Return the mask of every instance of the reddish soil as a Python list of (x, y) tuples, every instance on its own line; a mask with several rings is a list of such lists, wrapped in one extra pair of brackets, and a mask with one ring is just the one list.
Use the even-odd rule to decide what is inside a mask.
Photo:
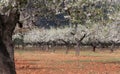
[[(101, 59), (103, 60), (109, 58), (115, 54), (111, 54), (109, 55), (108, 53), (107, 57), (97, 56), (86, 56), (80, 55), (82, 56), (76, 56), (73, 54), (67, 54), (69, 55), (57, 53), (45, 52), (38, 51), (17, 52), (19, 51), (15, 52), (15, 58), (17, 74), (120, 74), (120, 62), (106, 62), (100, 61), (102, 62), (98, 61)], [(117, 57), (119, 56), (114, 56)]]

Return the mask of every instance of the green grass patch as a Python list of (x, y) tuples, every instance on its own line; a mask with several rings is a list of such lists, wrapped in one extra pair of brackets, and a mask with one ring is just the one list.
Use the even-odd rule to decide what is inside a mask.
[(80, 60), (67, 60), (61, 62), (68, 63), (81, 62), (94, 62), (107, 63), (119, 63), (120, 65), (120, 58), (109, 58), (107, 59), (102, 59), (94, 60), (88, 59), (82, 60), (78, 59)]

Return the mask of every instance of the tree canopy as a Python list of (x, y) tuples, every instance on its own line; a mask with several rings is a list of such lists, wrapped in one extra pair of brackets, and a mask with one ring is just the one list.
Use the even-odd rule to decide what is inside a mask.
[[(19, 8), (21, 12), (26, 13), (28, 14), (25, 17), (29, 16), (30, 17), (26, 20), (30, 19), (29, 21), (33, 20), (35, 22), (40, 18), (41, 18), (45, 17), (44, 18), (52, 20), (56, 20), (56, 19), (55, 15), (60, 14), (64, 14), (64, 17), (68, 19), (69, 19), (72, 24), (76, 24), (75, 23), (83, 25), (87, 24), (96, 23), (100, 23), (105, 24), (109, 22), (114, 21), (113, 19), (114, 18), (110, 16), (115, 14), (119, 12), (120, 10), (119, 0), (111, 0), (113, 1), (107, 0), (1, 0), (0, 2), (0, 6), (2, 6), (1, 8), (3, 12), (4, 13), (11, 8), (15, 6), (19, 6), (17, 7)], [(60, 23), (55, 23), (58, 24)]]
[(83, 25), (88, 24), (95, 23), (99, 23), (97, 22), (101, 23), (102, 22), (104, 24), (114, 20), (110, 16), (116, 13), (117, 12), (119, 12), (120, 8), (119, 1), (115, 2), (114, 0), (113, 1), (107, 0), (56, 0), (58, 1), (54, 0), (21, 0), (22, 4), (27, 3), (27, 6), (26, 4), (25, 8), (32, 17), (44, 17), (48, 19), (55, 20), (55, 15), (58, 14), (64, 13), (65, 18), (70, 18), (68, 19), (72, 22), (70, 23), (75, 23)]

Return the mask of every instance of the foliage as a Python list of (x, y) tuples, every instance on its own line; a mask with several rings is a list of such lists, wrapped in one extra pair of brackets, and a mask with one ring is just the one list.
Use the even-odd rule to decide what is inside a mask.
[[(55, 29), (51, 28), (50, 30), (44, 30), (34, 29), (24, 35), (24, 41), (27, 42), (27, 41), (32, 43), (37, 42), (44, 42), (55, 41), (61, 39), (62, 39), (65, 41), (75, 42), (76, 41), (75, 38), (76, 38), (79, 40), (85, 33), (89, 34), (91, 34), (82, 41), (86, 42), (90, 40), (88, 39), (100, 41), (102, 40), (107, 42), (108, 41), (115, 41), (115, 42), (119, 40), (119, 25), (115, 25), (113, 22), (116, 22), (116, 20), (120, 21), (119, 14), (120, 12), (119, 5), (120, 7), (119, 3), (113, 2), (108, 1), (110, 0), (17, 0), (20, 5), (21, 10), (22, 9), (21, 13), (23, 13), (23, 18), (20, 19), (22, 19), (26, 17), (28, 16), (30, 17), (26, 19), (28, 23), (24, 23), (27, 24), (35, 24), (36, 20), (42, 17), (53, 20), (56, 20), (55, 15), (58, 14), (64, 13), (66, 17), (67, 16), (71, 16), (67, 19), (69, 19), (71, 23), (71, 25), (77, 24), (80, 25), (76, 28), (72, 28), (74, 27), (59, 29), (60, 28)], [(9, 0), (1, 0), (2, 6), (6, 5), (7, 2), (10, 6), (9, 2), (10, 4)], [(88, 24), (92, 26), (89, 26), (89, 27), (84, 24)], [(14, 2), (15, 0), (12, 1), (13, 6), (14, 6)], [(106, 24), (107, 25), (102, 25), (102, 24)], [(81, 26), (81, 25), (85, 25), (86, 26)], [(112, 25), (109, 24), (113, 23)], [(74, 33), (75, 35), (71, 34)], [(6, 7), (8, 6), (5, 6)]]
[(115, 3), (114, 5), (110, 4), (112, 3), (105, 0), (83, 0), (79, 2), (77, 2), (71, 5), (70, 10), (73, 22), (81, 24), (84, 24), (94, 22), (103, 22), (104, 23), (109, 20), (109, 15), (113, 14), (115, 11)]
[[(10, 5), (16, 6), (14, 5), (19, 4), (19, 7), (22, 8), (22, 12), (29, 14), (28, 16), (32, 17), (28, 19), (35, 21), (33, 22), (36, 22), (36, 20), (42, 17), (44, 17), (48, 19), (54, 20), (56, 19), (55, 16), (57, 14), (64, 13), (66, 17), (67, 16), (70, 16), (69, 21), (70, 19), (73, 24), (90, 24), (94, 22), (97, 23), (95, 22), (99, 23), (98, 22), (102, 24), (106, 24), (108, 22), (112, 20), (110, 19), (112, 18), (108, 17), (119, 11), (120, 9), (119, 0), (118, 3), (113, 1), (114, 2), (112, 2), (108, 0), (11, 0), (13, 1), (5, 0), (1, 0), (0, 6), (2, 3), (2, 7), (3, 6), (7, 5), (8, 10)], [(28, 22), (30, 22), (29, 20)], [(13, 4), (10, 4), (11, 3)]]
[[(43, 17), (47, 19), (54, 20), (56, 20), (55, 15), (58, 14), (64, 14), (64, 18), (65, 17), (71, 21), (72, 25), (76, 24), (80, 24), (84, 25), (87, 24), (96, 23), (107, 24), (109, 22), (113, 21), (110, 16), (118, 12), (119, 12), (120, 5), (113, 1), (115, 0), (112, 1), (114, 2), (112, 2), (108, 0), (56, 0), (58, 1), (54, 0), (28, 0), (27, 4), (25, 8), (27, 13), (31, 15), (30, 16), (35, 23), (36, 21), (36, 20)], [(58, 22), (57, 24), (59, 24)]]
[[(45, 30), (47, 29), (41, 29), (35, 28), (30, 31), (26, 32), (23, 36), (23, 39), (24, 43), (31, 43), (29, 44), (36, 43), (49, 42), (53, 41), (57, 43), (62, 42), (63, 44), (65, 40), (65, 42), (74, 43), (78, 43), (76, 42), (82, 38), (80, 37), (83, 37), (85, 33), (86, 35), (87, 36), (83, 39), (82, 43), (86, 44), (89, 43), (93, 43), (91, 42), (97, 43), (101, 42), (102, 43), (112, 43), (112, 42), (116, 43), (120, 43), (120, 35), (119, 30), (120, 26), (116, 24), (110, 24), (112, 25), (106, 24), (108, 25), (103, 25), (93, 24), (91, 28), (86, 28), (85, 26), (81, 25), (78, 26), (77, 29), (76, 33), (74, 33), (75, 29), (71, 27), (70, 29), (70, 27), (66, 27), (62, 29), (59, 28), (55, 29), (53, 28)], [(20, 38), (21, 37), (17, 37), (16, 35), (16, 38)], [(13, 37), (14, 38), (15, 40), (15, 37)], [(60, 40), (62, 41), (59, 41)]]

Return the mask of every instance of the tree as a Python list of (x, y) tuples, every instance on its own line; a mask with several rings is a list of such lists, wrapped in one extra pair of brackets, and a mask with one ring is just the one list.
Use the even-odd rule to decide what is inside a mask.
[(14, 57), (14, 50), (12, 40), (12, 35), (14, 30), (17, 23), (19, 23), (19, 26), (22, 27), (22, 25), (19, 21), (20, 13), (18, 9), (18, 6), (14, 6), (16, 5), (13, 3), (13, 4), (11, 3), (10, 5), (10, 2), (13, 2), (15, 1), (7, 0), (8, 1), (5, 0), (6, 2), (3, 1), (3, 4), (1, 0), (1, 2), (3, 9), (0, 10), (4, 13), (1, 13), (0, 16), (0, 73), (3, 74), (16, 74), (15, 68)]

